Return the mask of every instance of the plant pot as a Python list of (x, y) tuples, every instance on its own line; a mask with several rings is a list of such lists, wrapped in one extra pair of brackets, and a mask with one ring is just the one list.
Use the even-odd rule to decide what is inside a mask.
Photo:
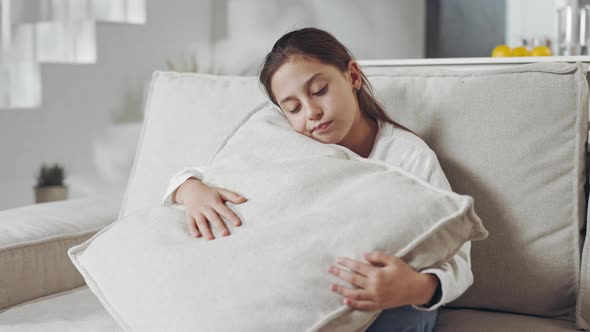
[(35, 197), (36, 203), (41, 203), (46, 202), (63, 200), (67, 199), (68, 190), (68, 186), (49, 186), (45, 187), (35, 187)]

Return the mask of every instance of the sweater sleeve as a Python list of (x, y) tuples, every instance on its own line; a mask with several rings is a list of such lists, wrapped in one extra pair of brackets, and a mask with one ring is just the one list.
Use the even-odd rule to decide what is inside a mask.
[(177, 205), (179, 204), (172, 203), (172, 197), (173, 193), (177, 190), (180, 185), (190, 178), (194, 178), (200, 180), (202, 180), (205, 167), (186, 167), (181, 170), (170, 179), (168, 185), (167, 189), (161, 201), (161, 205), (170, 206)]
[[(473, 275), (471, 269), (471, 260), (470, 256), (471, 242), (469, 241), (464, 244), (453, 258), (449, 261), (438, 267), (421, 270), (420, 273), (429, 273), (435, 275), (440, 281), (439, 286), (432, 300), (429, 304), (421, 306), (415, 305), (411, 305), (416, 309), (426, 311), (432, 311), (456, 299), (464, 293), (473, 283)], [(410, 168), (410, 172), (427, 181), (431, 184), (445, 190), (452, 190), (434, 152), (430, 150), (424, 150), (416, 159)]]

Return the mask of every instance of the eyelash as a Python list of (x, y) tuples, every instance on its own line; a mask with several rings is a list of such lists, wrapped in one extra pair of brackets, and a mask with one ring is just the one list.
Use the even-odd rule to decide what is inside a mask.
[[(317, 92), (312, 95), (316, 96), (320, 96), (326, 93), (327, 91), (327, 85), (324, 86), (324, 87)], [(298, 112), (300, 107), (300, 104), (296, 109), (289, 111), (292, 114), (294, 114)]]

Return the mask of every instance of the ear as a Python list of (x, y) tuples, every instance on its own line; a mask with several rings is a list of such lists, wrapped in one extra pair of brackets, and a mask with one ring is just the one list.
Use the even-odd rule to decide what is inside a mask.
[(362, 84), (362, 78), (360, 69), (358, 63), (354, 60), (350, 60), (347, 66), (347, 70), (352, 88), (355, 91), (361, 88)]

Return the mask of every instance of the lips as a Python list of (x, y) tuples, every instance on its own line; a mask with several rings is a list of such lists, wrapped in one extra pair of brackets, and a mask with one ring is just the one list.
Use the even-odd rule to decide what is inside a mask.
[(320, 129), (326, 128), (324, 127), (332, 122), (330, 121), (325, 122), (321, 123), (312, 129), (312, 133), (316, 131), (316, 130), (322, 128)]

